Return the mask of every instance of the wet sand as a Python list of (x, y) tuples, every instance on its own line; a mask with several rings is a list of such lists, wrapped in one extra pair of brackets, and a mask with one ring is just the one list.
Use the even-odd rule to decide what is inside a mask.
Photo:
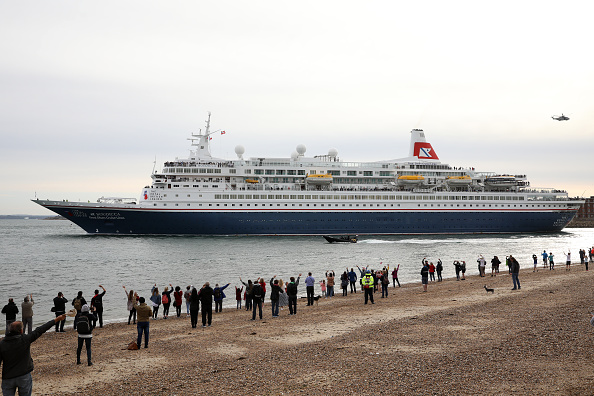
[[(213, 327), (191, 329), (189, 318), (150, 321), (150, 348), (133, 351), (126, 350), (127, 343), (136, 339), (136, 325), (112, 324), (93, 332), (93, 366), (75, 365), (77, 336), (71, 329), (71, 319), (67, 322), (68, 333), (58, 335), (51, 330), (33, 344), (34, 373), (34, 394), (81, 394), (121, 395), (192, 394), (274, 395), (379, 394), (545, 394), (582, 395), (594, 393), (594, 327), (590, 326), (588, 311), (594, 311), (594, 273), (577, 264), (568, 272), (559, 264), (556, 270), (523, 270), (520, 274), (521, 290), (512, 291), (511, 276), (503, 272), (495, 277), (468, 276), (466, 281), (446, 280), (440, 283), (430, 282), (428, 292), (424, 293), (420, 282), (389, 290), (389, 297), (382, 299), (381, 292), (375, 294), (375, 304), (364, 305), (362, 293), (342, 297), (340, 288), (332, 299), (322, 299), (312, 307), (307, 307), (304, 299), (298, 300), (298, 315), (289, 317), (287, 308), (281, 311), (279, 318), (272, 319), (268, 299), (264, 307), (264, 321), (250, 321), (251, 313), (229, 309), (213, 316)], [(495, 294), (485, 292), (483, 285), (495, 288)], [(302, 277), (299, 291), (306, 292)]]

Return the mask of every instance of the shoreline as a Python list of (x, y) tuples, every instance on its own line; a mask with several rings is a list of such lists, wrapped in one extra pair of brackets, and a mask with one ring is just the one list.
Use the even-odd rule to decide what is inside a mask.
[[(227, 394), (324, 394), (331, 391), (362, 394), (380, 393), (447, 394), (555, 393), (582, 394), (594, 388), (594, 349), (592, 345), (594, 330), (589, 324), (588, 309), (592, 310), (594, 273), (577, 264), (569, 271), (559, 264), (556, 271), (523, 269), (520, 273), (521, 291), (511, 291), (511, 277), (505, 272), (487, 280), (473, 274), (463, 281), (430, 282), (428, 292), (423, 294), (420, 281), (389, 289), (389, 298), (381, 299), (381, 292), (375, 294), (375, 305), (364, 305), (362, 293), (323, 299), (310, 308), (299, 298), (297, 316), (289, 316), (286, 307), (275, 320), (271, 318), (269, 299), (265, 304), (263, 321), (250, 321), (251, 313), (227, 308), (213, 316), (213, 327), (192, 329), (188, 319), (151, 320), (149, 348), (136, 351), (125, 350), (127, 344), (136, 338), (136, 326), (116, 322), (94, 331), (92, 367), (76, 366), (76, 335), (71, 329), (65, 334), (48, 332), (32, 345), (34, 388), (36, 394), (77, 394), (82, 390), (109, 395), (128, 394), (220, 393)], [(488, 295), (483, 288), (485, 282), (496, 290)]]
[[(234, 311), (236, 306), (236, 301), (234, 295), (228, 290), (227, 296), (224, 300), (223, 305), (223, 309)], [(127, 323), (127, 317), (107, 319), (104, 317), (103, 324), (104, 322), (104, 326), (116, 324)], [(304, 280), (307, 275), (303, 275), (300, 283), (298, 301), (303, 301), (306, 297)], [(73, 321), (73, 317), (67, 317), (65, 325), (65, 329), (69, 327), (72, 331)], [(37, 321), (37, 317), (42, 316), (38, 314), (34, 318), (33, 328), (35, 328), (47, 322)], [(452, 280), (456, 278), (456, 274), (451, 274), (442, 276), (444, 281), (448, 280)], [(408, 281), (400, 281), (400, 285), (408, 285), (418, 283), (418, 281)], [(336, 289), (341, 285), (339, 281), (335, 287), (335, 295), (338, 296), (337, 292), (342, 293), (340, 288)], [(183, 300), (182, 305), (182, 316), (184, 316), (186, 307), (185, 304), (185, 300)], [(321, 292), (318, 280), (317, 282), (316, 280), (315, 291), (321, 293)], [(175, 316), (175, 308), (171, 304), (170, 311), (171, 316)], [(0, 339), (4, 338), (5, 334), (4, 332), (4, 328), (0, 328)], [(147, 291), (144, 295), (148, 303), (150, 304), (149, 299), (150, 295)], [(162, 320), (162, 305), (159, 311), (159, 316), (160, 316), (158, 320)], [(467, 275), (467, 278), (473, 276), (479, 276), (474, 274), (475, 270), (473, 271), (471, 270), (466, 272), (473, 272), (473, 275)], [(17, 320), (21, 320), (21, 312), (18, 313)], [(507, 271), (507, 267), (505, 267), (505, 263), (502, 263), (501, 267), (505, 268), (505, 271)], [(242, 307), (246, 306), (245, 305), (245, 300), (242, 300)], [(360, 287), (359, 280), (358, 278), (357, 283), (357, 287)], [(270, 302), (269, 298), (265, 302), (269, 304)], [(70, 309), (72, 307), (67, 304), (67, 308)], [(379, 292), (381, 296), (381, 285), (380, 287)], [(391, 274), (389, 276), (392, 283)], [(88, 301), (89, 305), (90, 303), (91, 297)], [(52, 311), (51, 316), (55, 315)], [(325, 279), (323, 276), (319, 279)], [(339, 275), (335, 278), (339, 279)], [(390, 282), (390, 284), (390, 290), (392, 287)], [(323, 298), (319, 301), (323, 301), (324, 297)], [(53, 308), (53, 301), (51, 305)], [(213, 285), (210, 286), (214, 289)], [(543, 269), (541, 266), (539, 269)], [(186, 291), (183, 288), (182, 291)], [(266, 294), (269, 296), (269, 292)], [(124, 303), (121, 305), (125, 305), (125, 301)], [(594, 267), (594, 262), (592, 264)], [(539, 262), (539, 267), (541, 264)], [(232, 286), (230, 284), (229, 288)], [(214, 301), (213, 303), (213, 308), (214, 306)], [(213, 309), (213, 314), (214, 312), (214, 307)], [(268, 284), (268, 281), (265, 282)], [(37, 308), (33, 308), (36, 310)]]

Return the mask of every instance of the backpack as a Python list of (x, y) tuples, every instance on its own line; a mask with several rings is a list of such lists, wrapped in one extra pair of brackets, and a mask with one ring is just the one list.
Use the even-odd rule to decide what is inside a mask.
[(219, 288), (216, 288), (214, 291), (214, 295), (215, 299), (219, 299), (221, 295), (221, 292)]
[(164, 304), (168, 304), (169, 302), (169, 298), (167, 294), (163, 294), (162, 297), (162, 303)]
[(258, 300), (262, 298), (263, 289), (262, 288), (258, 283), (256, 283), (253, 288), (252, 292), (253, 294), (253, 298)]
[(82, 307), (82, 303), (80, 298), (75, 298), (75, 299), (73, 303), (74, 308), (78, 311), (81, 311)]
[(139, 348), (136, 342), (137, 341), (133, 341), (129, 343), (127, 347), (128, 350), (138, 350)]
[(88, 316), (84, 315), (81, 315), (78, 320), (77, 323), (77, 332), (80, 333), (86, 334), (90, 332), (90, 325)]

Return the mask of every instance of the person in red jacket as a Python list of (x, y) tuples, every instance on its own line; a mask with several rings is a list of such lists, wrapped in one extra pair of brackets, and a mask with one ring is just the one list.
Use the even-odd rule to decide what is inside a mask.
[(435, 269), (436, 271), (435, 265), (431, 262), (430, 261), (429, 268), (429, 276), (431, 281), (435, 281)]
[(242, 307), (242, 298), (243, 286), (240, 288), (239, 289), (236, 285), (235, 288), (236, 294), (237, 308), (235, 309), (241, 309)]
[(181, 314), (182, 301), (183, 293), (181, 290), (180, 286), (176, 286), (174, 294), (174, 305), (176, 309), (176, 316), (179, 318)]

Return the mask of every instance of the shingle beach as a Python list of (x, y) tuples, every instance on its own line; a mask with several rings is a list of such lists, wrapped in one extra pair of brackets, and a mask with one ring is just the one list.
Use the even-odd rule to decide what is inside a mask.
[[(76, 365), (76, 334), (71, 329), (72, 318), (67, 321), (68, 333), (60, 334), (49, 331), (32, 345), (34, 394), (157, 395), (227, 394), (232, 395), (425, 394), (443, 395), (480, 394), (528, 394), (585, 395), (594, 393), (594, 328), (589, 323), (589, 311), (594, 311), (594, 271), (586, 272), (584, 266), (574, 265), (570, 272), (560, 265), (556, 271), (524, 269), (520, 274), (521, 290), (512, 291), (512, 277), (503, 271), (496, 277), (469, 276), (465, 281), (447, 279), (440, 283), (432, 282), (424, 294), (420, 282), (389, 290), (389, 297), (381, 299), (381, 292), (375, 294), (375, 304), (364, 305), (362, 292), (342, 297), (340, 289), (334, 298), (320, 299), (318, 304), (308, 308), (304, 299), (298, 300), (298, 315), (289, 317), (286, 307), (275, 320), (271, 316), (268, 295), (262, 321), (250, 321), (251, 313), (229, 309), (213, 316), (213, 327), (192, 329), (186, 317), (150, 321), (150, 348), (131, 351), (125, 348), (136, 336), (136, 325), (112, 324), (93, 332), (93, 367)], [(484, 285), (496, 289), (493, 294), (485, 292)], [(301, 277), (300, 296), (306, 293)]]

